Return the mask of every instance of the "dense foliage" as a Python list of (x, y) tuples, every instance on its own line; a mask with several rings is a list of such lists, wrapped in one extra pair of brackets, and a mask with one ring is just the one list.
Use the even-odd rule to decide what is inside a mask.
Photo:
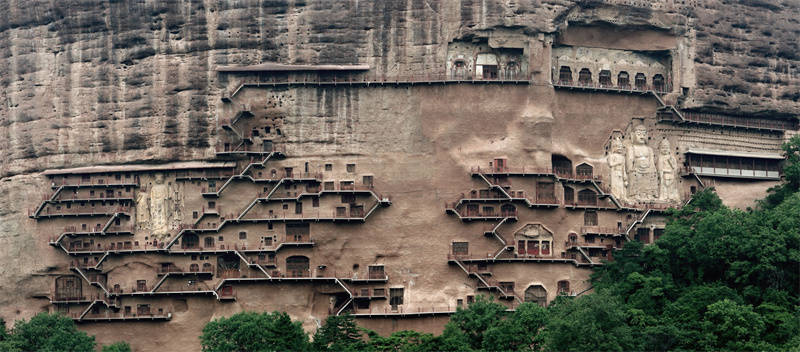
[[(72, 319), (59, 314), (40, 313), (33, 317), (29, 321), (21, 320), (16, 321), (14, 327), (10, 331), (6, 330), (5, 320), (0, 319), (0, 352), (16, 352), (39, 351), (58, 352), (81, 351), (94, 351), (96, 346), (95, 338), (77, 329)], [(132, 352), (131, 347), (125, 342), (119, 342), (101, 347), (103, 352)]]
[(130, 345), (125, 342), (117, 342), (110, 345), (103, 346), (101, 352), (132, 352)]
[(731, 350), (799, 349), (800, 341), (793, 332), (800, 331), (798, 303), (798, 286), (800, 275), (800, 192), (788, 194), (777, 204), (748, 212), (726, 208), (712, 191), (704, 191), (688, 206), (674, 212), (663, 236), (653, 245), (648, 246), (632, 243), (615, 256), (615, 261), (597, 270), (593, 278), (596, 292), (593, 296), (619, 297), (617, 304), (627, 316), (626, 324), (634, 328), (637, 345), (633, 348), (651, 350), (682, 349)]
[(0, 351), (45, 351), (62, 352), (74, 351), (78, 352), (95, 350), (95, 338), (77, 330), (73, 321), (62, 315), (41, 313), (33, 317), (29, 321), (21, 320), (16, 321), (13, 329), (6, 333), (4, 327), (0, 337)]
[(300, 322), (293, 322), (289, 316), (283, 312), (263, 313), (244, 312), (235, 314), (229, 318), (222, 317), (207, 323), (200, 338), (204, 352), (251, 351), (304, 351), (309, 349), (308, 337), (302, 328)]
[(632, 329), (635, 345), (623, 345), (634, 349), (651, 350), (683, 349), (698, 350), (800, 350), (800, 291), (800, 191), (800, 137), (796, 136), (784, 146), (787, 156), (784, 168), (785, 182), (773, 188), (759, 208), (742, 211), (725, 207), (712, 190), (706, 190), (695, 196), (690, 204), (672, 213), (664, 235), (653, 245), (643, 246), (635, 241), (615, 255), (615, 261), (597, 269), (593, 277), (595, 294), (576, 300), (572, 304), (578, 304), (583, 300), (602, 297), (618, 307), (625, 316), (624, 323)]

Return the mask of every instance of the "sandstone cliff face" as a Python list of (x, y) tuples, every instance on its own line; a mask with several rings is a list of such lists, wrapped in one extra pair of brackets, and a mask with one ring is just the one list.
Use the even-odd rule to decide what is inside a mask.
[[(107, 164), (154, 164), (216, 158), (215, 148), (227, 132), (218, 123), (237, 114), (242, 103), (252, 105), (255, 116), (278, 114), (283, 135), (275, 141), (286, 149), (288, 158), (272, 167), (317, 168), (332, 162), (337, 172), (357, 161), (359, 174), (346, 177), (374, 176), (376, 188), (392, 196), (393, 205), (374, 214), (366, 224), (315, 228), (315, 248), (298, 250), (296, 254), (311, 253), (312, 262), (350, 270), (354, 263), (385, 263), (392, 286), (405, 287), (410, 308), (446, 304), (475, 293), (477, 284), (445, 260), (453, 241), (469, 241), (473, 253), (497, 251), (497, 245), (477, 222), (465, 223), (445, 213), (441, 204), (486, 186), (467, 171), (497, 157), (505, 157), (515, 166), (551, 167), (553, 153), (594, 165), (598, 174), (605, 174), (605, 146), (614, 130), (624, 130), (636, 116), (653, 118), (660, 104), (653, 96), (634, 94), (597, 94), (554, 88), (550, 83), (551, 48), (559, 44), (616, 49), (674, 53), (672, 71), (681, 80), (667, 99), (683, 108), (780, 118), (800, 114), (798, 41), (800, 6), (795, 0), (726, 1), (583, 0), (341, 1), (294, 0), (76, 1), (0, 0), (0, 264), (0, 315), (9, 321), (54, 308), (46, 298), (56, 276), (70, 272), (66, 261), (74, 259), (46, 241), (70, 222), (32, 220), (24, 211), (37, 206), (51, 186), (41, 170)], [(239, 75), (217, 73), (219, 66), (240, 66), (273, 61), (296, 64), (368, 64), (370, 75), (401, 76), (445, 73), (450, 42), (468, 43), (476, 38), (505, 45), (528, 58), (534, 84), (484, 84), (353, 86), (301, 86), (242, 90), (229, 103), (221, 100), (241, 83)], [(152, 335), (152, 340), (136, 340), (138, 349), (198, 350), (197, 336), (205, 320), (243, 310), (286, 310), (311, 330), (328, 313), (328, 296), (313, 293), (313, 285), (292, 291), (283, 285), (243, 288), (240, 302), (223, 304), (198, 297), (172, 303), (176, 316), (170, 323), (121, 323), (121, 337), (103, 324), (81, 325), (104, 342)], [(776, 152), (785, 134), (718, 129), (651, 124), (652, 144), (662, 135), (673, 135), (674, 145)], [(512, 265), (497, 270), (506, 279), (516, 281), (520, 288), (535, 284), (546, 285), (553, 299), (557, 280), (573, 280), (573, 289), (585, 289), (589, 270), (565, 264)], [(568, 235), (585, 224), (584, 211), (562, 207), (522, 213), (519, 223), (540, 222), (554, 232), (553, 254), (560, 254)], [(737, 182), (710, 180), (729, 204), (746, 206), (774, 183), (746, 180)], [(219, 205), (237, 210), (264, 188), (245, 182), (219, 199)], [(443, 321), (386, 320), (378, 322), (387, 332), (400, 326), (437, 332)], [(194, 199), (181, 210), (187, 219), (208, 202), (201, 195), (199, 180), (180, 192)], [(617, 210), (601, 213), (601, 224), (617, 225)], [(534, 189), (536, 184), (521, 182), (517, 186)], [(145, 258), (141, 263), (154, 264), (157, 259)]]
[(412, 1), (236, 1), (71, 1), (63, 2), (7, 0), (0, 3), (0, 142), (2, 157), (0, 176), (51, 168), (106, 163), (200, 159), (211, 157), (221, 92), (229, 82), (220, 82), (215, 68), (220, 65), (239, 65), (275, 61), (287, 63), (367, 63), (375, 74), (442, 73), (448, 42), (456, 38), (466, 38), (503, 27), (525, 34), (558, 33), (575, 25), (611, 24), (617, 28), (665, 28), (690, 38), (697, 82), (690, 88), (684, 106), (780, 115), (800, 113), (798, 90), (798, 22), (800, 3), (788, 0), (732, 1), (711, 0), (689, 6), (672, 5), (673, 1), (645, 2), (611, 0), (601, 1)]

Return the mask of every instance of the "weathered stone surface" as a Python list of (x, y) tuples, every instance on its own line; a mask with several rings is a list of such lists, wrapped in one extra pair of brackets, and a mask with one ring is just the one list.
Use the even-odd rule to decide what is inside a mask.
[[(367, 63), (375, 73), (390, 75), (444, 73), (447, 43), (457, 38), (467, 38), (508, 27), (513, 33), (567, 33), (568, 42), (592, 41), (579, 27), (588, 25), (611, 24), (609, 40), (624, 48), (643, 49), (640, 43), (626, 40), (625, 30), (662, 29), (689, 37), (686, 55), (695, 62), (685, 106), (771, 114), (799, 114), (797, 21), (800, 5), (792, 1), (737, 2), (714, 0), (691, 6), (672, 5), (669, 0), (655, 2), (595, 1), (405, 1), (236, 1), (139, 2), (127, 1), (25, 1), (7, 0), (0, 3), (0, 96), (1, 174), (9, 175), (55, 167), (150, 160), (199, 159), (213, 156), (208, 146), (213, 145), (219, 98), (225, 84), (213, 70), (219, 65), (234, 65), (278, 61), (286, 63)], [(663, 41), (650, 40), (648, 46), (654, 49)]]

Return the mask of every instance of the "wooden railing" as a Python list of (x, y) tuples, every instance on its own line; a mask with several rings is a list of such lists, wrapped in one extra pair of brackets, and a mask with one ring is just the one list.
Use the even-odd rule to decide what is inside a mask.
[[(57, 201), (78, 200), (95, 201), (109, 200), (126, 199), (132, 199), (134, 195), (133, 192), (127, 192), (117, 193), (109, 195), (104, 192), (92, 195), (93, 194), (86, 195), (73, 193), (69, 193), (61, 192), (61, 194), (54, 199)], [(42, 200), (49, 200), (52, 196), (42, 196)]]
[(58, 180), (55, 179), (50, 182), (53, 187), (64, 186), (121, 186), (130, 185), (132, 186), (140, 184), (140, 180), (138, 175), (126, 178), (124, 176), (119, 179), (109, 176), (92, 176), (88, 178), (80, 178), (64, 177)]
[(488, 168), (476, 167), (471, 167), (471, 173), (475, 173), (490, 174), (498, 173), (533, 174), (541, 174), (550, 175), (554, 174), (553, 170), (552, 168), (530, 167), (524, 167), (492, 167)]
[(620, 229), (616, 227), (612, 227), (590, 226), (581, 226), (581, 234), (621, 234), (624, 230)]
[(498, 212), (485, 212), (481, 210), (470, 210), (463, 207), (460, 209), (457, 207), (459, 202), (445, 202), (445, 209), (451, 210), (455, 212), (460, 216), (464, 218), (470, 217), (475, 218), (496, 218), (517, 217), (518, 213), (516, 209), (510, 210), (502, 210)]
[(532, 76), (517, 72), (513, 73), (506, 73), (498, 72), (498, 77), (485, 77), (477, 76), (471, 71), (464, 72), (397, 75), (368, 74), (364, 73), (340, 75), (300, 74), (295, 73), (289, 74), (270, 74), (270, 76), (262, 75), (245, 79), (241, 83), (241, 85), (253, 85), (320, 84), (380, 84), (409, 83), (470, 82), (522, 82), (527, 83), (532, 81)]
[(684, 111), (680, 111), (686, 121), (721, 125), (748, 128), (754, 128), (778, 130), (792, 130), (797, 129), (797, 123), (794, 121), (780, 120), (770, 120), (762, 118), (738, 116), (733, 116), (718, 114)]
[(421, 306), (409, 308), (404, 308), (404, 305), (400, 305), (395, 309), (385, 306), (382, 308), (375, 308), (371, 306), (369, 309), (360, 309), (356, 307), (353, 308), (354, 314), (362, 314), (366, 315), (371, 314), (436, 314), (446, 314), (454, 313), (459, 306)]
[(554, 80), (553, 86), (577, 88), (584, 88), (608, 90), (623, 92), (644, 92), (653, 91), (660, 94), (665, 94), (671, 92), (672, 90), (671, 84), (666, 83), (662, 85), (649, 85), (645, 84), (623, 85), (603, 84), (592, 81), (583, 81), (579, 80), (575, 81), (569, 80)]
[[(86, 216), (107, 215), (129, 211), (129, 206), (98, 206), (94, 207), (86, 206), (75, 206), (68, 208), (62, 205), (61, 209), (57, 209), (50, 205), (45, 207), (36, 215), (40, 216), (47, 215), (45, 216), (58, 215), (81, 215)], [(36, 209), (28, 209), (28, 216), (31, 217), (36, 213)]]

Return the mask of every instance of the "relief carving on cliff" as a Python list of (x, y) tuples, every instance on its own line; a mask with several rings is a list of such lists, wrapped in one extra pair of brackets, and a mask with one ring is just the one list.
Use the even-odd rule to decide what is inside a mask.
[(655, 166), (655, 156), (653, 150), (647, 144), (647, 128), (643, 125), (638, 125), (634, 128), (632, 141), (627, 151), (626, 167), (628, 174), (628, 190), (627, 195), (629, 199), (640, 201), (650, 201), (658, 199), (658, 173)]
[(634, 126), (626, 147), (621, 132), (617, 131), (612, 136), (607, 161), (610, 175), (609, 180), (610, 192), (618, 199), (631, 202), (673, 202), (681, 200), (678, 193), (677, 175), (678, 167), (676, 158), (672, 155), (669, 141), (664, 139), (660, 142), (658, 157), (648, 143), (648, 130), (642, 123)]
[(516, 232), (517, 237), (521, 236), (530, 239), (548, 240), (552, 240), (553, 236), (551, 231), (542, 225), (537, 223), (527, 224), (521, 228)]
[(677, 185), (677, 178), (678, 164), (676, 158), (671, 153), (671, 147), (669, 142), (667, 139), (663, 139), (659, 146), (659, 163), (658, 167), (659, 171), (660, 189), (660, 200), (671, 202), (678, 201), (680, 200)]
[(626, 198), (627, 186), (628, 186), (627, 175), (625, 165), (626, 161), (625, 152), (625, 147), (620, 136), (613, 138), (611, 144), (611, 151), (607, 159), (611, 177), (610, 178), (610, 192), (616, 197), (622, 199)]
[(543, 225), (538, 223), (529, 223), (520, 228), (515, 234), (515, 243), (519, 243), (519, 249), (522, 249), (522, 253), (537, 255), (549, 255), (552, 253), (553, 233)]
[(147, 231), (157, 238), (163, 238), (168, 236), (172, 226), (173, 219), (178, 218), (174, 215), (179, 211), (177, 192), (174, 192), (170, 184), (165, 182), (164, 175), (159, 173), (155, 178), (148, 190), (139, 192), (136, 198), (136, 225), (139, 230)]

